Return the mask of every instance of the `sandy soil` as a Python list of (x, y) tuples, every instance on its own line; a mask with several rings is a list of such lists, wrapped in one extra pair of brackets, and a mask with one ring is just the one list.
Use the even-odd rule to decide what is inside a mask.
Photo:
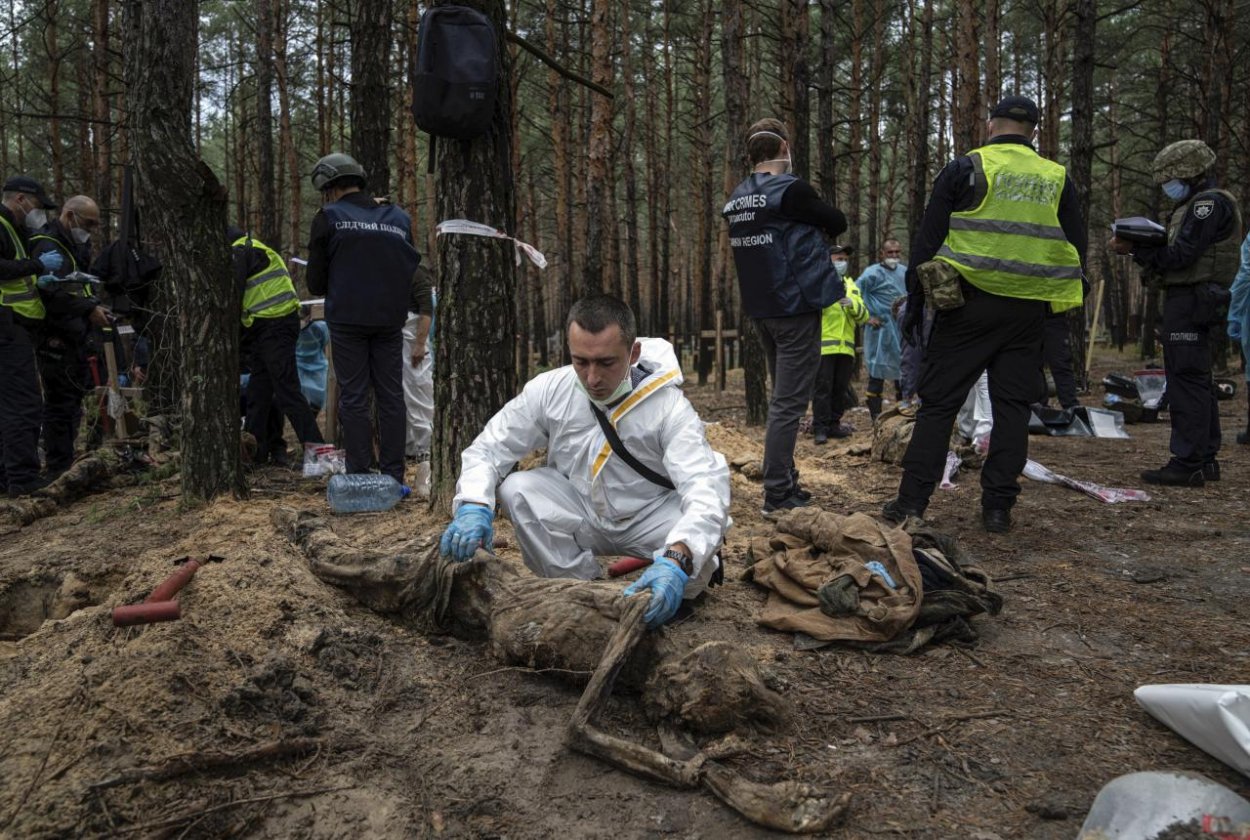
[[(323, 486), (273, 468), (254, 475), (252, 499), (180, 511), (175, 480), (103, 492), (0, 539), (0, 837), (640, 837), (766, 837), (705, 793), (677, 791), (639, 780), (563, 748), (563, 736), (580, 689), (494, 661), (485, 646), (432, 636), (371, 612), (316, 578), (268, 520), (275, 504), (324, 511)], [(1245, 682), (1250, 671), (1250, 525), (1244, 509), (1250, 488), (1250, 448), (1230, 442), (1245, 420), (1245, 396), (1220, 404), (1226, 432), (1222, 482), (1200, 490), (1154, 489), (1152, 502), (1107, 506), (1068, 489), (1025, 482), (1013, 534), (993, 537), (980, 531), (976, 473), (935, 497), (929, 519), (961, 537), (1007, 598), (1000, 617), (975, 621), (982, 638), (972, 651), (938, 646), (904, 658), (832, 649), (799, 653), (789, 636), (756, 627), (763, 592), (740, 580), (747, 539), (772, 527), (759, 516), (760, 486), (735, 473), (734, 526), (726, 546), (727, 580), (688, 620), (665, 631), (692, 639), (730, 639), (772, 671), (796, 711), (793, 727), (780, 733), (743, 733), (753, 748), (733, 766), (758, 780), (800, 779), (854, 795), (850, 817), (832, 837), (1072, 838), (1100, 786), (1123, 772), (1165, 768), (1197, 771), (1250, 796), (1248, 781), (1182, 741), (1139, 709), (1130, 693), (1144, 682)], [(1143, 487), (1137, 473), (1165, 461), (1167, 425), (1130, 425), (1131, 441), (1032, 437), (1031, 457), (1059, 472), (1116, 486)], [(798, 452), (803, 481), (827, 510), (876, 512), (897, 486), (898, 468), (803, 439)], [(144, 628), (112, 628), (110, 607), (140, 601), (183, 555), (224, 557), (202, 569), (181, 597), (183, 620)], [(335, 519), (336, 530), (363, 546), (384, 547), (437, 535), (446, 517), (414, 502), (389, 514)], [(762, 451), (762, 430), (744, 426), (741, 387), (722, 393), (690, 387), (716, 445), (732, 459)], [(614, 699), (612, 728), (657, 743), (634, 698)], [(507, 525), (500, 522), (501, 557), (520, 563)], [(863, 409), (849, 415), (860, 430), (850, 443), (867, 442)], [(1130, 371), (1136, 363), (1107, 357), (1098, 368)]]

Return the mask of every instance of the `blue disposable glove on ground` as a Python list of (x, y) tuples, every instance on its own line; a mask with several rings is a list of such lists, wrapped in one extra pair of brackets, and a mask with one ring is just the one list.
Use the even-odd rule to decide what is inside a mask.
[(64, 257), (57, 251), (48, 251), (39, 255), (38, 259), (41, 263), (46, 271), (55, 273), (60, 270), (64, 264)]
[(623, 594), (627, 597), (645, 590), (651, 590), (651, 600), (644, 617), (649, 627), (653, 629), (663, 624), (672, 618), (679, 608), (684, 590), (689, 578), (673, 561), (663, 557), (663, 549), (654, 553), (653, 562), (643, 573), (638, 580), (625, 589)]
[(440, 553), (451, 558), (457, 562), (463, 562), (471, 559), (479, 545), (489, 551), (493, 546), (493, 525), (494, 513), (492, 509), (480, 504), (466, 502), (459, 507), (453, 520), (445, 531), (440, 542)]
[(1240, 341), (1242, 338), (1242, 325), (1240, 321), (1229, 321), (1227, 324), (1227, 330), (1226, 330), (1228, 338), (1235, 341)]

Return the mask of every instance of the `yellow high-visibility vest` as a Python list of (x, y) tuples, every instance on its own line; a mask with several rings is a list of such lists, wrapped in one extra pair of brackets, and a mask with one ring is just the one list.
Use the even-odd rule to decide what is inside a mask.
[(856, 325), (865, 323), (870, 317), (859, 290), (851, 277), (844, 277), (845, 297), (851, 301), (850, 307), (844, 307), (836, 302), (825, 308), (822, 313), (821, 355), (837, 354), (855, 355), (855, 335)]
[(259, 249), (268, 255), (268, 264), (259, 272), (247, 278), (242, 303), (242, 322), (244, 327), (251, 326), (255, 318), (274, 318), (287, 315), (299, 309), (299, 299), (292, 280), (284, 261), (278, 253), (257, 240), (244, 236), (232, 243), (233, 247), (251, 246)]
[[(0, 282), (0, 306), (8, 307), (18, 314), (32, 320), (43, 320), (47, 314), (37, 287), (35, 274), (26, 276)], [(0, 214), (0, 224), (5, 230), (13, 243), (15, 260), (27, 259), (28, 255), (20, 236), (4, 216)]]
[(986, 145), (969, 153), (974, 166), (976, 182), (986, 188), (984, 199), (974, 209), (951, 213), (948, 234), (936, 257), (954, 266), (971, 286), (1001, 296), (1048, 301), (1055, 313), (1081, 305), (1083, 298), (1080, 258), (1074, 246), (1067, 239), (1058, 219), (1058, 208), (1067, 173), (1062, 166), (1039, 156), (1031, 147), (1016, 142)]

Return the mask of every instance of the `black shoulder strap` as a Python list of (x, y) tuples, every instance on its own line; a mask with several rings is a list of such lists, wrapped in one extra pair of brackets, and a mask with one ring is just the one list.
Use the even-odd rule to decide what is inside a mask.
[(647, 467), (628, 451), (615, 429), (602, 410), (591, 401), (590, 406), (613, 452), (641, 476), (655, 484), (670, 490), (675, 490), (675, 485), (667, 478)]

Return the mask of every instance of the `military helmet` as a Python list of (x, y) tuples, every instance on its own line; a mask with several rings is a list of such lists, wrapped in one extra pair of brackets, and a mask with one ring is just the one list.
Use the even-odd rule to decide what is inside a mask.
[(1206, 143), (1197, 139), (1187, 139), (1175, 142), (1162, 149), (1155, 157), (1152, 166), (1153, 178), (1158, 185), (1174, 179), (1187, 180), (1202, 174), (1216, 162), (1216, 154)]
[(332, 153), (323, 157), (318, 161), (311, 174), (313, 186), (319, 191), (323, 191), (332, 187), (340, 180), (348, 177), (357, 178), (363, 186), (367, 176), (362, 166), (352, 157), (344, 153)]

